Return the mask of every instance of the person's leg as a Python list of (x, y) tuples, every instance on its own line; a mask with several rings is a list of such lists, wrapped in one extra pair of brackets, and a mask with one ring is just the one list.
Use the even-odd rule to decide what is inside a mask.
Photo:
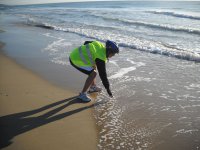
[(96, 70), (91, 67), (92, 68), (81, 68), (73, 64), (73, 63), (70, 58), (69, 58), (71, 65), (81, 72), (89, 76), (88, 77), (86, 80), (82, 91), (78, 97), (80, 99), (84, 102), (90, 102), (91, 100), (91, 98), (87, 96), (86, 92), (91, 85), (92, 84), (96, 83), (95, 82), (94, 80), (96, 76), (97, 75)]
[(96, 86), (96, 76), (91, 84), (91, 86)]
[(82, 93), (86, 93), (88, 89), (91, 85), (95, 83), (95, 81), (94, 81), (97, 74), (96, 70), (93, 70), (92, 74), (91, 72), (90, 74), (86, 80), (83, 88)]
[[(99, 92), (103, 91), (102, 90), (102, 88), (98, 87), (96, 84), (96, 76), (90, 86), (88, 93)], [(93, 69), (96, 70), (96, 67)]]

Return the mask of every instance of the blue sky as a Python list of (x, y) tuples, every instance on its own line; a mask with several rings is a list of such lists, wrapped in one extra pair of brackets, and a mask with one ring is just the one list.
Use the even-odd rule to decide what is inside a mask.
[[(17, 5), (32, 4), (36, 4), (47, 3), (51, 3), (66, 2), (73, 2), (88, 1), (100, 1), (98, 0), (0, 0), (0, 4), (13, 5)], [(200, 1), (200, 0), (191, 0), (194, 1)], [(167, 0), (170, 1), (175, 1), (173, 0)], [(107, 1), (105, 0), (100, 0), (103, 1)], [(178, 1), (182, 1), (180, 0), (175, 0)], [(191, 1), (189, 0), (184, 0), (187, 1)], [(161, 1), (163, 0), (159, 0)]]

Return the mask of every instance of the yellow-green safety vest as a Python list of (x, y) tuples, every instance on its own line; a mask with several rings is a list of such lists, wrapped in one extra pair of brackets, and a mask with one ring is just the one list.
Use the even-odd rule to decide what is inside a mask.
[(96, 41), (91, 42), (93, 43), (89, 43), (85, 45), (83, 45), (73, 50), (70, 55), (70, 58), (74, 65), (75, 65), (79, 67), (94, 67), (95, 65), (95, 59), (97, 58), (102, 60), (106, 62), (107, 58), (106, 57), (106, 49), (104, 44), (100, 42)]

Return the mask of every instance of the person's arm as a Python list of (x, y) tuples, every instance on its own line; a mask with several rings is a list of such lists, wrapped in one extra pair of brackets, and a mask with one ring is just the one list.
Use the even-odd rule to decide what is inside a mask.
[(111, 94), (109, 82), (107, 76), (106, 70), (106, 66), (105, 62), (97, 58), (95, 61), (96, 62), (97, 70), (98, 68), (99, 75), (105, 88), (106, 88), (107, 92), (108, 93), (111, 98), (112, 96), (112, 92)]

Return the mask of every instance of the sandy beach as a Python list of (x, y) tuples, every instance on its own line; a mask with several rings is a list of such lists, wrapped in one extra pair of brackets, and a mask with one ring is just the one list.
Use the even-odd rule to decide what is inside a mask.
[(79, 149), (92, 150), (96, 149), (97, 145), (97, 132), (95, 122), (92, 114), (94, 102), (86, 103), (82, 103), (76, 98), (77, 94), (73, 92), (62, 89), (51, 84), (47, 81), (42, 79), (35, 74), (19, 65), (17, 63), (6, 56), (1, 51), (0, 58), (0, 70), (1, 68), (0, 77), (0, 121), (0, 148), (7, 150), (41, 150), (45, 149), (54, 150), (56, 149), (61, 150), (68, 149), (75, 150)]

